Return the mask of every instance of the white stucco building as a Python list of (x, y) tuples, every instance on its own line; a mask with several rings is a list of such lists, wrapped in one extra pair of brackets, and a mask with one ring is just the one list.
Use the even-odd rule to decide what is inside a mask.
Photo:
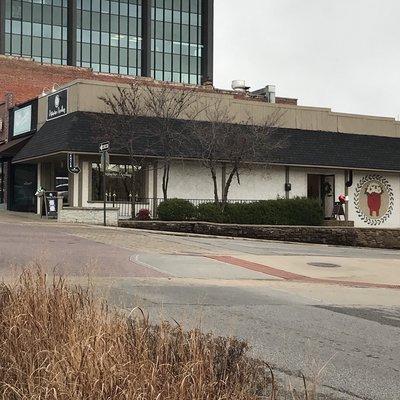
[[(291, 104), (271, 104), (259, 97), (254, 98), (248, 94), (199, 88), (198, 96), (213, 101), (219, 101), (232, 112), (238, 124), (249, 113), (256, 123), (278, 110), (282, 115), (276, 135), (284, 136), (287, 144), (265, 163), (261, 160), (240, 171), (240, 184), (234, 179), (229, 192), (229, 200), (254, 200), (301, 197), (319, 198), (325, 210), (325, 217), (329, 219), (340, 194), (348, 196), (346, 216), (358, 227), (400, 228), (400, 123), (393, 119), (335, 113), (328, 109), (304, 107)], [(10, 153), (10, 143), (19, 143), (18, 149), (9, 161), (15, 187), (10, 189), (18, 206), (9, 202), (10, 208), (42, 212), (42, 205), (20, 188), (32, 180), (31, 192), (42, 186), (49, 191), (62, 191), (70, 208), (102, 208), (102, 182), (98, 149), (99, 140), (93, 129), (93, 119), (111, 118), (100, 97), (116, 91), (116, 84), (79, 80), (63, 87), (56, 93), (45, 96), (13, 109), (14, 126), (24, 129), (20, 118), (25, 107), (30, 109), (25, 114), (29, 124), (35, 124), (35, 129), (29, 128), (26, 136), (11, 132), (11, 141), (0, 149), (0, 154)], [(210, 172), (196, 157), (196, 149), (186, 154), (176, 155), (171, 163), (168, 197), (211, 201), (214, 196)], [(111, 166), (108, 176), (107, 198), (109, 206), (116, 205), (121, 206), (121, 216), (131, 216), (129, 196), (133, 195), (123, 184), (120, 178), (131, 173), (126, 153), (120, 147), (111, 145)], [(162, 157), (155, 151), (145, 155), (148, 159), (147, 167), (137, 173), (140, 183), (134, 194), (139, 199), (136, 207), (154, 209), (157, 199), (162, 198)], [(74, 154), (74, 162), (80, 171), (77, 175), (67, 171), (67, 154)], [(221, 183), (226, 178), (222, 161), (218, 167), (217, 180)], [(152, 118), (143, 116), (142, 125)], [(18, 199), (18, 191), (23, 192), (23, 200)], [(187, 90), (182, 84), (175, 90)], [(198, 120), (205, 120), (200, 113)]]

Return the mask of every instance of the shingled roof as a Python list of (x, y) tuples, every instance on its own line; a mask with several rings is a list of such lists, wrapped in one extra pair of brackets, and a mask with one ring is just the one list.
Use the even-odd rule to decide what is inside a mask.
[[(271, 143), (284, 141), (285, 145), (276, 149), (270, 154), (258, 154), (258, 161), (291, 166), (310, 166), (389, 171), (400, 171), (400, 138), (330, 132), (313, 131), (281, 128), (276, 130), (271, 136)], [(80, 112), (75, 112), (64, 117), (46, 122), (18, 154), (14, 157), (13, 162), (20, 162), (53, 154), (69, 152), (98, 154), (99, 136), (95, 134), (95, 124), (112, 124), (119, 116), (107, 114)], [(156, 142), (152, 143), (150, 138), (148, 143), (139, 142), (136, 147), (138, 154), (153, 157), (161, 156), (162, 152)], [(149, 117), (141, 117), (136, 120), (134, 125), (137, 132), (149, 132), (154, 119)], [(174, 156), (195, 159), (199, 157), (197, 146), (185, 147), (185, 154), (179, 153)], [(126, 149), (113, 144), (111, 148), (111, 154), (127, 154)], [(125, 133), (127, 138), (131, 135), (130, 131)], [(176, 120), (176, 125), (184, 122)]]

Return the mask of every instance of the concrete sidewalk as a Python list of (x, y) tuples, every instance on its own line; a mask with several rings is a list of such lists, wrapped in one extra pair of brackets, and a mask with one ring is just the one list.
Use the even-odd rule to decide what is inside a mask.
[(341, 257), (291, 256), (293, 257), (281, 256), (264, 256), (244, 254), (239, 258), (235, 257), (217, 256), (212, 258), (226, 263), (245, 268), (279, 278), (287, 280), (316, 282), (348, 285), (353, 286), (380, 287), (400, 289), (400, 260), (353, 258), (349, 259)]

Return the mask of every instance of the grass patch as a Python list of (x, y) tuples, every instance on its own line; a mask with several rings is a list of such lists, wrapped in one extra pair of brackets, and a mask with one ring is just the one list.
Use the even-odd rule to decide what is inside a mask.
[(25, 270), (15, 285), (2, 285), (0, 291), (0, 399), (103, 400), (107, 399), (180, 400), (184, 399), (233, 400), (253, 400), (263, 398), (276, 398), (269, 367), (265, 363), (248, 357), (248, 344), (235, 338), (214, 337), (198, 330), (186, 331), (177, 324), (172, 325), (166, 322), (155, 325), (150, 323), (148, 317), (138, 309), (129, 316), (109, 307), (106, 303), (95, 300), (91, 289), (69, 286), (63, 277), (50, 278), (40, 268)]

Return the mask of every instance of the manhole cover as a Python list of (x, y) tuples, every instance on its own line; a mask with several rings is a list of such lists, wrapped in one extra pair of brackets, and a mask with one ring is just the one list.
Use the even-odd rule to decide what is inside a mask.
[(337, 264), (329, 263), (315, 262), (311, 262), (313, 263), (308, 263), (308, 265), (317, 267), (328, 268), (340, 268), (341, 266)]

